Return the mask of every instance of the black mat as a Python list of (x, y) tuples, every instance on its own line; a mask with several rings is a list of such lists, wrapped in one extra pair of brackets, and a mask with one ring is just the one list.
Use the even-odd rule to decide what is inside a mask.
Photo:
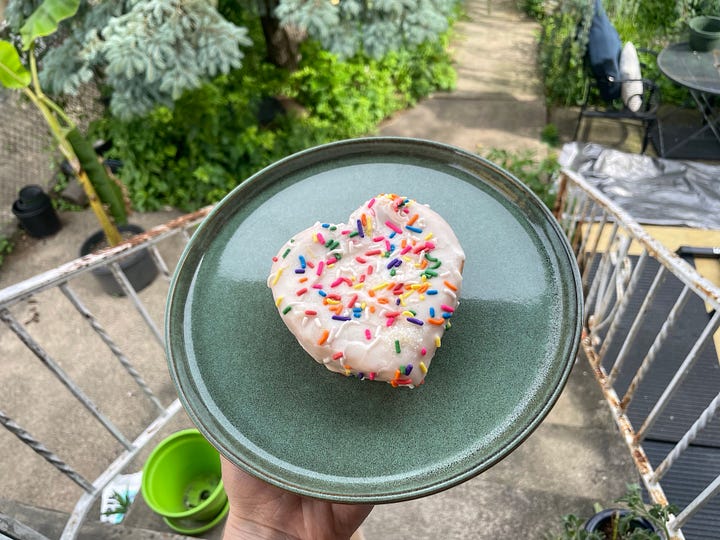
[[(720, 143), (709, 128), (704, 130), (700, 135), (694, 136), (697, 131), (703, 127), (699, 117), (697, 122), (692, 124), (684, 123), (675, 123), (670, 120), (661, 121), (663, 140), (664, 158), (671, 159), (696, 160), (708, 160), (713, 161), (720, 160)], [(651, 130), (650, 137), (653, 145), (659, 156), (660, 150), (660, 142), (657, 124)]]
[[(691, 445), (673, 466), (661, 481), (666, 494), (671, 502), (682, 508), (694, 500), (701, 490), (700, 488), (709, 485), (720, 471), (720, 453), (717, 448), (710, 448)], [(682, 529), (687, 540), (718, 540), (720, 536), (720, 497), (716, 496), (691, 518)], [(674, 445), (670, 443), (649, 440), (644, 442), (643, 446), (648, 457), (653, 464), (661, 462)]]
[[(643, 444), (654, 467), (658, 466), (668, 453), (682, 437), (720, 390), (720, 367), (716, 350), (712, 339), (707, 345), (675, 395), (647, 435)], [(704, 303), (692, 293), (686, 305), (679, 315), (670, 336), (659, 350), (649, 371), (639, 386), (627, 411), (628, 416), (636, 430), (640, 428), (651, 409), (685, 358), (711, 317)], [(720, 419), (711, 422), (661, 482), (670, 501), (682, 507), (692, 500), (720, 471)], [(675, 276), (667, 271), (665, 282), (659, 290), (629, 351), (615, 385), (618, 395), (622, 397), (684, 286)], [(642, 273), (638, 287), (630, 300), (625, 314), (621, 317), (616, 335), (605, 356), (604, 367), (609, 372), (644, 298), (659, 268), (659, 262), (649, 259)], [(683, 529), (687, 538), (720, 539), (720, 497), (697, 515)], [(638, 257), (632, 257), (634, 269)]]
[[(679, 315), (670, 336), (659, 350), (649, 372), (638, 388), (627, 412), (634, 427), (638, 429), (688, 353), (710, 318), (702, 301), (692, 293), (686, 305)], [(720, 367), (714, 345), (711, 341), (705, 348), (676, 394), (648, 434), (648, 438), (661, 441), (674, 442), (678, 441), (720, 390)], [(635, 373), (646, 355), (684, 285), (668, 271), (665, 282), (658, 292), (628, 353), (615, 385), (619, 395), (623, 395)], [(610, 361), (617, 357), (626, 335), (659, 268), (659, 263), (654, 260), (648, 260), (641, 276), (637, 289), (620, 321), (616, 337), (606, 353), (604, 367), (609, 371), (612, 366)], [(720, 447), (720, 422), (710, 423), (694, 444)], [(632, 257), (633, 267), (637, 261), (637, 257)]]

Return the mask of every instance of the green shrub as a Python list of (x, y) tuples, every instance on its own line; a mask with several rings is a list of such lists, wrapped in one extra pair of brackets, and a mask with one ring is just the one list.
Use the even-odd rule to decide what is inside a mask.
[(578, 103), (582, 97), (586, 82), (584, 59), (593, 11), (591, 0), (561, 0), (556, 9), (543, 18), (541, 25), (538, 56), (547, 105), (569, 106)]
[(555, 187), (555, 177), (561, 168), (554, 154), (544, 158), (539, 158), (533, 151), (529, 150), (515, 152), (502, 149), (492, 148), (482, 153), (483, 157), (503, 168), (521, 181), (537, 195), (548, 208), (552, 209), (554, 205), (556, 196)]
[(524, 12), (529, 16), (539, 21), (542, 21), (546, 15), (545, 8), (546, 10), (546, 2), (543, 0), (520, 0), (518, 4), (520, 8)]
[(389, 53), (379, 61), (360, 55), (345, 62), (339, 61), (336, 56), (319, 48), (318, 44), (308, 43), (304, 48), (303, 56), (312, 59), (304, 63), (302, 68), (289, 77), (294, 97), (310, 111), (311, 115), (322, 121), (327, 121), (338, 126), (340, 136), (356, 136), (373, 131), (379, 122), (394, 112), (412, 105), (435, 90), (448, 90), (454, 88), (455, 74), (446, 51), (446, 40), (434, 43), (425, 43), (413, 49), (404, 49)]
[[(159, 107), (143, 118), (124, 122), (107, 115), (93, 126), (95, 136), (113, 141), (113, 149), (106, 155), (123, 161), (119, 175), (128, 188), (135, 210), (144, 211), (170, 206), (189, 211), (217, 201), (242, 181), (267, 165), (294, 152), (329, 141), (372, 133), (383, 119), (434, 91), (451, 89), (455, 82), (455, 74), (447, 51), (448, 33), (440, 41), (390, 53), (378, 61), (359, 55), (343, 63), (311, 41), (303, 45), (301, 66), (292, 74), (264, 62), (262, 50), (247, 55), (242, 70), (218, 78), (196, 90), (184, 94), (172, 108)], [(280, 95), (295, 99), (308, 113), (280, 115), (267, 125), (258, 125), (258, 108), (263, 99)]]
[[(548, 105), (568, 106), (577, 104), (582, 100), (587, 76), (584, 61), (590, 24), (593, 11), (593, 0), (561, 0), (557, 2), (540, 2), (532, 0), (525, 0), (524, 9), (538, 18), (541, 25), (539, 44), (539, 63)], [(704, 13), (715, 13), (720, 11), (720, 0), (659, 0), (652, 2), (638, 2), (634, 0), (605, 0), (603, 4), (623, 43), (632, 42), (637, 48), (658, 52), (668, 43), (683, 39), (687, 20), (694, 15)], [(688, 101), (688, 92), (675, 85), (660, 74), (653, 55), (647, 55), (640, 58), (644, 63), (643, 76), (659, 83), (663, 103), (681, 104)]]
[(305, 64), (301, 69), (291, 75), (290, 80), (295, 90), (295, 98), (307, 108), (311, 116), (317, 119), (337, 126), (338, 132), (344, 132), (349, 136), (357, 136), (371, 131), (385, 117), (406, 105), (405, 95), (396, 92), (392, 71), (384, 68), (381, 63), (368, 59), (362, 61), (344, 62), (339, 61), (336, 56), (315, 46), (307, 46), (303, 55), (311, 54), (314, 60)]
[(549, 123), (544, 126), (541, 132), (540, 137), (541, 141), (552, 147), (556, 148), (560, 146), (560, 135), (558, 127), (554, 123)]
[[(562, 515), (562, 528), (559, 533), (555, 532), (544, 535), (545, 540), (659, 540), (671, 538), (667, 526), (670, 517), (679, 510), (673, 505), (664, 506), (656, 503), (649, 506), (643, 501), (641, 487), (637, 484), (629, 484), (625, 495), (614, 502), (621, 504), (611, 507), (613, 510), (623, 509), (627, 512), (614, 512), (611, 516), (609, 524), (610, 530), (603, 530), (585, 531), (586, 520), (573, 514)], [(593, 511), (597, 514), (604, 509), (600, 504), (596, 503), (593, 507)], [(647, 529), (647, 524), (641, 524), (643, 520), (653, 526), (659, 533)]]

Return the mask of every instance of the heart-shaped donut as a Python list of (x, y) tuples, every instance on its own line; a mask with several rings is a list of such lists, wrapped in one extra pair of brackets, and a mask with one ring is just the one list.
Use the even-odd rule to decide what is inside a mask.
[(287, 241), (273, 260), (268, 283), (282, 319), (304, 349), (317, 361), (333, 371), (363, 379), (385, 381), (395, 386), (415, 387), (423, 382), (431, 361), (458, 305), (465, 255), (452, 229), (443, 218), (427, 206), (408, 198), (392, 194), (382, 194), (371, 199), (351, 214), (348, 224), (317, 223)]

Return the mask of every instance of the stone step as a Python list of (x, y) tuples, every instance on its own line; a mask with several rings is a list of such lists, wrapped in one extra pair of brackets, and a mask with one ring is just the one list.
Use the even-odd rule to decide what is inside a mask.
[(489, 16), (478, 2), (467, 5), (475, 10), (471, 14), (472, 20), (459, 22), (456, 26), (453, 53), (457, 75), (457, 85), (453, 92), (454, 96), (463, 97), (473, 96), (480, 98), (490, 95), (500, 95), (510, 99), (524, 101), (543, 97), (543, 90), (536, 57), (538, 44), (539, 24), (523, 14), (507, 6), (500, 6)]
[[(39, 540), (43, 537), (52, 540), (60, 538), (68, 518), (69, 514), (59, 511), (41, 508), (10, 500), (0, 499), (0, 537), (5, 538), (4, 534), (19, 540)], [(77, 537), (78, 540), (191, 540), (190, 537), (169, 532), (122, 525), (112, 525), (88, 519), (83, 525)], [(6, 524), (12, 519), (22, 525), (7, 529)], [(31, 534), (27, 529), (34, 531), (35, 535)]]
[(501, 93), (486, 94), (481, 97), (472, 96), (464, 99), (460, 93), (437, 93), (430, 99), (420, 102), (414, 107), (386, 121), (379, 129), (380, 135), (422, 138), (456, 146), (475, 153), (482, 149), (497, 148), (511, 151), (530, 150), (541, 156), (548, 151), (540, 137), (546, 120), (546, 108), (543, 99), (523, 100)]

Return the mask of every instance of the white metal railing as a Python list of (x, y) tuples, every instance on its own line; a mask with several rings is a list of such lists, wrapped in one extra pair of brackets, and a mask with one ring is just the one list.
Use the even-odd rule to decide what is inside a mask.
[[(668, 406), (705, 347), (711, 343), (720, 323), (720, 289), (699, 274), (693, 267), (654, 238), (629, 215), (573, 171), (562, 170), (555, 213), (571, 243), (581, 269), (585, 299), (583, 348), (649, 495), (654, 502), (664, 505), (668, 503), (662, 480), (692, 443), (706, 428), (720, 405), (720, 388), (710, 389), (715, 396), (662, 461), (653, 466), (643, 447), (646, 437), (661, 415), (673, 414)], [(632, 424), (627, 414), (629, 406), (645, 379), (652, 371), (658, 355), (679, 333), (678, 321), (687, 302), (695, 294), (714, 312), (689, 350), (681, 354), (671, 379), (642, 421)], [(644, 322), (647, 314), (651, 312), (658, 293), (672, 274), (681, 282), (681, 290), (660, 329), (652, 331), (652, 343), (636, 370), (627, 377), (629, 384), (621, 391), (618, 387), (618, 374), (627, 366), (630, 349), (641, 334), (649, 331)], [(698, 494), (669, 521), (668, 527), (674, 538), (684, 538), (682, 527), (720, 491), (720, 475), (706, 485), (692, 486)], [(637, 286), (651, 258), (660, 264), (646, 292)], [(630, 318), (629, 305), (634, 296), (640, 307), (628, 328), (619, 324), (620, 320)]]
[[(106, 485), (132, 461), (151, 439), (181, 408), (177, 397), (168, 405), (163, 405), (139, 372), (96, 315), (91, 312), (71, 286), (72, 281), (96, 268), (103, 267), (109, 268), (145, 324), (149, 336), (163, 346), (163, 335), (120, 266), (122, 259), (140, 250), (147, 249), (164, 278), (169, 280), (171, 271), (161, 256), (157, 246), (177, 235), (181, 235), (186, 243), (190, 232), (210, 211), (210, 207), (188, 214), (136, 236), (115, 247), (83, 257), (0, 290), (0, 319), (71, 394), (78, 405), (83, 407), (96, 419), (99, 424), (119, 442), (122, 448), (101, 474), (91, 482), (5, 413), (0, 398), (0, 424), (82, 489), (82, 494), (75, 505), (62, 534), (62, 540), (75, 538), (90, 509)], [(85, 392), (77, 381), (42, 346), (12, 312), (12, 307), (23, 301), (54, 289), (60, 290), (73, 308), (89, 325), (87, 336), (97, 335), (112, 353), (146, 398), (152, 419), (133, 440), (110, 420)], [(118, 310), (127, 309), (127, 302), (116, 304)], [(4, 537), (3, 528), (4, 519), (0, 519), (0, 537)], [(112, 313), (109, 317), (118, 317), (123, 313)]]

